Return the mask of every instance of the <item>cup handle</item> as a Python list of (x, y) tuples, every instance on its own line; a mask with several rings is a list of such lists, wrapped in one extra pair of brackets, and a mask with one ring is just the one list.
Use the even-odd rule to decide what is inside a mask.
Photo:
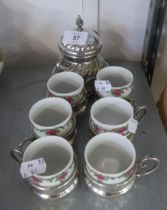
[(24, 151), (24, 149), (23, 149), (25, 146), (26, 145), (30, 142), (30, 143), (37, 138), (33, 137), (28, 139), (23, 139), (23, 141), (17, 146), (10, 151), (10, 154), (13, 159), (20, 164), (21, 164)]
[(146, 114), (148, 109), (147, 106), (143, 105), (136, 105), (134, 108), (134, 117), (138, 122), (139, 123), (143, 120)]
[[(152, 173), (157, 170), (160, 164), (160, 160), (158, 158), (149, 156), (146, 156), (138, 162), (137, 163), (137, 170), (139, 169), (141, 171), (137, 171), (136, 175), (137, 178), (141, 178), (140, 177), (148, 175)], [(151, 166), (148, 165), (151, 163)]]

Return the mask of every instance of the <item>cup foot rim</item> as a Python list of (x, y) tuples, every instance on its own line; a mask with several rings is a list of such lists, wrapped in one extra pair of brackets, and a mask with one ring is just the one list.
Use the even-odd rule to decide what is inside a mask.
[[(42, 199), (47, 200), (55, 200), (66, 197), (67, 196), (73, 191), (75, 190), (78, 184), (78, 172), (76, 171), (75, 175), (72, 182), (68, 187), (67, 185), (67, 188), (62, 190), (62, 192), (60, 189), (60, 192), (55, 193), (52, 194), (51, 192), (50, 194), (46, 192), (48, 191), (49, 193), (49, 190), (40, 190), (32, 186), (33, 190), (33, 191), (36, 195)], [(52, 191), (54, 192), (54, 188), (52, 188), (50, 192)], [(55, 188), (56, 190), (56, 187)]]

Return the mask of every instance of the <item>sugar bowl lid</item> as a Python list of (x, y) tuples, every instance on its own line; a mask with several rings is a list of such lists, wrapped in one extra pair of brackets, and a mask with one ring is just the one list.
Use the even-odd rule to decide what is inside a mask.
[(59, 44), (59, 48), (62, 53), (63, 54), (68, 57), (76, 59), (78, 58), (80, 59), (85, 58), (89, 58), (94, 57), (98, 54), (101, 49), (102, 45), (101, 39), (96, 32), (83, 29), (83, 21), (79, 14), (76, 21), (77, 29), (75, 29), (75, 31), (80, 32), (85, 32), (87, 33), (87, 37), (85, 43), (80, 43), (74, 44), (76, 43), (70, 43), (63, 39), (64, 37), (62, 36)]

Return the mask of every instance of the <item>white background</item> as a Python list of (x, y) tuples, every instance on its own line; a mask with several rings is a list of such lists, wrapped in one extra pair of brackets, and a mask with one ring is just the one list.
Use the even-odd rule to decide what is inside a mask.
[[(0, 0), (0, 47), (4, 50), (6, 57), (6, 65), (31, 65), (54, 64), (59, 53), (58, 50), (58, 42), (61, 36), (66, 29), (71, 29), (75, 28), (75, 20), (77, 15), (82, 14), (85, 22), (85, 27), (97, 30), (97, 15), (98, 13), (97, 0), (83, 0), (83, 11), (82, 8), (82, 0)], [(99, 13), (100, 17), (100, 33), (103, 43), (102, 55), (107, 59), (134, 60), (140, 60), (142, 52), (145, 33), (150, 0), (101, 0), (100, 3)]]

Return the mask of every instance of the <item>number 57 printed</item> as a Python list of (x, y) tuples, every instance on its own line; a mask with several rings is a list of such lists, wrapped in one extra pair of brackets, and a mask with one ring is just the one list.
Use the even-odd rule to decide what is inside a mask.
[(68, 44), (84, 45), (85, 45), (86, 41), (87, 41), (88, 33), (88, 32), (81, 31), (83, 32), (77, 31), (65, 31), (62, 42)]

